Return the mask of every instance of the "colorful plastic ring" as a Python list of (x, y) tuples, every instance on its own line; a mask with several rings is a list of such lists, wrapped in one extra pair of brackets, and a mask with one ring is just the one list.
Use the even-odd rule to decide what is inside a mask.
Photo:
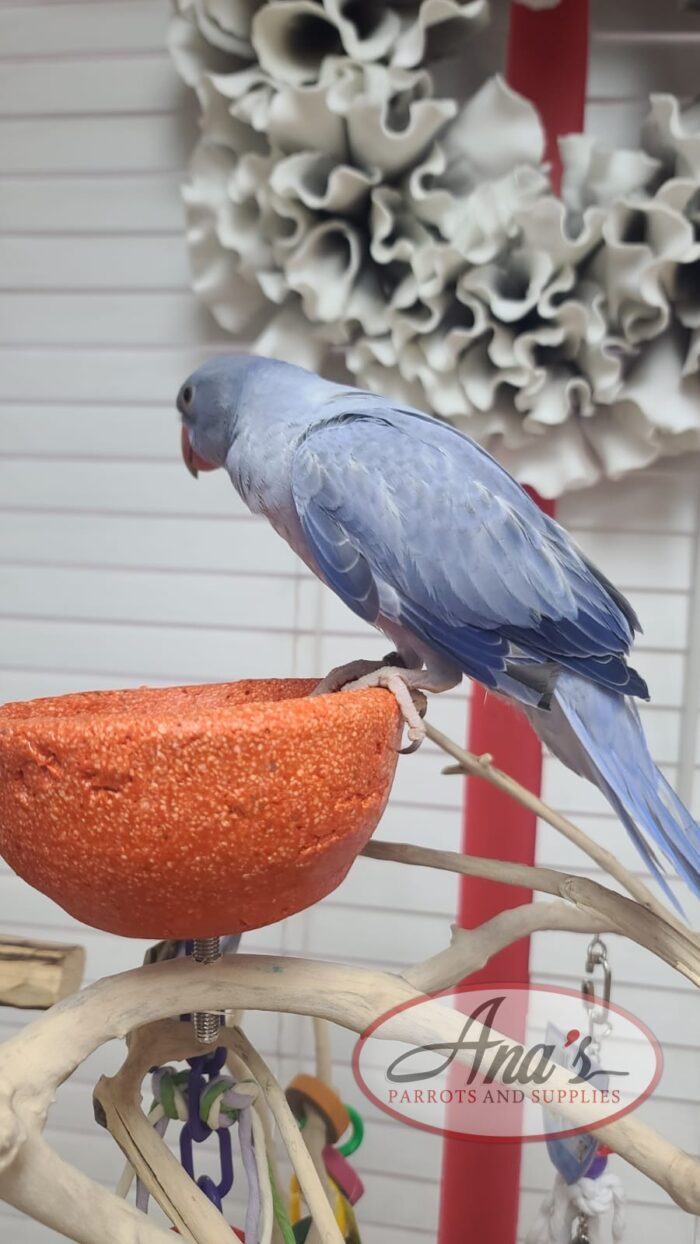
[(352, 1133), (348, 1140), (338, 1147), (339, 1153), (344, 1157), (349, 1157), (359, 1148), (363, 1141), (364, 1137), (364, 1123), (360, 1114), (350, 1105), (346, 1103), (345, 1108), (349, 1117), (352, 1127)]
[(340, 1138), (350, 1125), (350, 1116), (347, 1109), (335, 1092), (322, 1081), (310, 1075), (300, 1074), (293, 1079), (287, 1088), (286, 1095), (288, 1103), (297, 1120), (301, 1120), (305, 1115), (310, 1105), (325, 1121), (327, 1133), (327, 1142), (333, 1144)]
[(326, 1170), (329, 1177), (351, 1205), (355, 1205), (364, 1194), (364, 1186), (362, 1180), (352, 1166), (337, 1148), (329, 1145), (323, 1149), (323, 1159)]

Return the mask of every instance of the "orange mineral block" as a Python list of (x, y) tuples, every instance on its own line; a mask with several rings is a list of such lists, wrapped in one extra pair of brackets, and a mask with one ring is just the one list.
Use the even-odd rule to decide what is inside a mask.
[(152, 939), (206, 937), (258, 928), (312, 905), (337, 887), (373, 832), (386, 804), (394, 775), (401, 730), (400, 714), (390, 693), (372, 689), (308, 698), (314, 680), (265, 680), (216, 685), (84, 693), (5, 705), (0, 708), (0, 853), (18, 874), (84, 923), (121, 935)]

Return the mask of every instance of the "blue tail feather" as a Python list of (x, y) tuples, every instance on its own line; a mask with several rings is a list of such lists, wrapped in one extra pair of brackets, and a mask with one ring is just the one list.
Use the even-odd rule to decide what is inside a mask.
[(636, 705), (623, 695), (596, 685), (565, 670), (557, 682), (550, 713), (526, 707), (525, 711), (540, 735), (553, 752), (569, 767), (598, 786), (616, 811), (650, 870), (674, 906), (679, 907), (663, 873), (657, 850), (667, 859), (696, 895), (700, 895), (700, 828), (652, 760)]

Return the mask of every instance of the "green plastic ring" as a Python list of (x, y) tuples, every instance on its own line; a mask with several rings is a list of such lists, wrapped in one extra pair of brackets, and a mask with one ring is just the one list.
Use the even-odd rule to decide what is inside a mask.
[(348, 1113), (352, 1126), (352, 1133), (349, 1139), (343, 1144), (338, 1146), (338, 1152), (344, 1157), (348, 1157), (354, 1153), (360, 1146), (364, 1138), (364, 1123), (362, 1118), (358, 1112), (349, 1104), (345, 1102), (345, 1107)]
[[(359, 1148), (363, 1141), (364, 1137), (364, 1123), (362, 1118), (355, 1108), (348, 1103), (344, 1103), (347, 1112), (351, 1122), (352, 1128), (352, 1133), (348, 1140), (343, 1144), (337, 1146), (338, 1152), (345, 1157), (349, 1157)], [(299, 1131), (303, 1131), (308, 1120), (305, 1115), (298, 1120)]]

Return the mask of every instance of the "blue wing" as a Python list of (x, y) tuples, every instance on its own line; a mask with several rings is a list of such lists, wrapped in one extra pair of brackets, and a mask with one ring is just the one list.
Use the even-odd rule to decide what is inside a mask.
[(312, 427), (297, 446), (292, 465), (292, 491), (300, 522), (322, 575), (347, 605), (369, 622), (381, 614), (396, 620), (474, 677), (493, 688), (520, 653), (567, 668), (605, 687), (629, 694), (647, 696), (646, 685), (624, 660), (638, 623), (628, 603), (576, 548), (562, 528), (546, 516), (500, 466), (465, 435), (420, 413), (398, 410), (374, 396), (369, 410), (361, 394), (353, 394), (344, 412)]

